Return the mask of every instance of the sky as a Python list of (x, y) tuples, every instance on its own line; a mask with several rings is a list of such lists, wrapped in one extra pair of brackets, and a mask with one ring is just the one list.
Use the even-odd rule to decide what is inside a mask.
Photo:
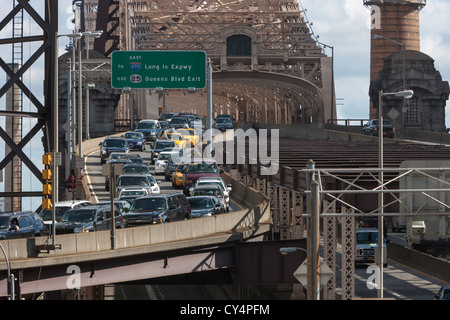
[[(337, 118), (342, 119), (367, 119), (369, 115), (369, 98), (368, 94), (370, 77), (370, 12), (363, 4), (362, 0), (300, 0), (308, 20), (313, 23), (312, 28), (315, 35), (319, 35), (319, 41), (330, 46), (334, 46), (335, 70), (335, 81), (337, 104)], [(450, 81), (450, 61), (447, 57), (450, 50), (450, 0), (429, 0), (420, 14), (421, 42), (421, 51), (435, 60), (435, 67), (441, 74), (444, 81)], [(446, 125), (450, 128), (450, 109), (446, 107)], [(326, 54), (331, 56), (331, 50), (326, 48)]]
[[(369, 112), (369, 99), (368, 95), (370, 72), (370, 13), (361, 0), (300, 0), (301, 5), (307, 10), (305, 14), (308, 20), (313, 23), (312, 30), (321, 42), (334, 47), (336, 96), (337, 100), (337, 115), (339, 119), (367, 119)], [(447, 57), (450, 50), (450, 22), (448, 16), (450, 12), (450, 0), (429, 0), (420, 15), (421, 31), (421, 51), (432, 57), (435, 61), (435, 67), (441, 74), (444, 81), (450, 81), (450, 61)], [(59, 34), (73, 33), (73, 26), (72, 0), (59, 0)], [(24, 148), (24, 152), (29, 155), (36, 165), (41, 166), (42, 146), (39, 137)], [(42, 67), (31, 70), (24, 76), (24, 83), (33, 89), (42, 91), (42, 77), (35, 74), (42, 72)], [(24, 201), (24, 209), (35, 209), (40, 199), (35, 198)], [(24, 19), (24, 30), (26, 34), (33, 34), (35, 30), (40, 30)], [(59, 54), (65, 53), (64, 49), (69, 40), (62, 36), (59, 40)], [(8, 26), (0, 32), (0, 38), (10, 37), (12, 29)], [(34, 177), (29, 177), (23, 184), (41, 186)], [(0, 45), (0, 55), (6, 62), (10, 49), (5, 50)], [(25, 45), (24, 52), (29, 56), (35, 49), (35, 45)], [(27, 119), (24, 123), (24, 132), (28, 132), (28, 128), (33, 125), (33, 120)], [(0, 12), (0, 21), (11, 11), (10, 7)], [(24, 101), (24, 111), (33, 111), (30, 102)], [(0, 159), (4, 158), (4, 142), (0, 140)], [(446, 109), (447, 126), (450, 127), (450, 109)], [(4, 85), (5, 79), (4, 74), (0, 72), (0, 86)], [(35, 8), (45, 2), (36, 0), (34, 4)], [(4, 109), (4, 98), (0, 98), (0, 108)], [(326, 54), (331, 56), (331, 49), (325, 49)], [(43, 58), (36, 63), (43, 65)], [(4, 127), (4, 122), (0, 118), (0, 125)], [(0, 190), (3, 191), (3, 184), (0, 182)], [(31, 174), (24, 172), (25, 177)], [(38, 97), (42, 102), (43, 97)]]

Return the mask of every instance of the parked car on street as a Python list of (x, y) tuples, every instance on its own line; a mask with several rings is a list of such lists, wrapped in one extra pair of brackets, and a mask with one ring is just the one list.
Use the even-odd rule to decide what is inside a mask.
[(135, 149), (141, 151), (143, 151), (145, 147), (145, 143), (146, 141), (144, 136), (142, 132), (128, 132), (123, 135), (123, 137), (128, 140), (129, 148), (131, 149)]
[(114, 152), (118, 152), (129, 153), (129, 147), (128, 142), (125, 138), (117, 137), (106, 137), (103, 142), (100, 142), (100, 148), (101, 164), (105, 163), (107, 158), (109, 158), (110, 154)]
[(191, 209), (189, 203), (184, 195), (180, 193), (165, 193), (167, 194), (153, 195), (149, 195), (144, 197), (136, 198), (133, 203), (128, 213), (124, 216), (127, 222), (127, 225), (156, 224), (187, 219), (191, 219)]
[[(103, 230), (107, 230), (111, 229), (112, 224), (111, 207), (107, 205), (105, 206), (92, 205), (86, 207), (68, 210), (61, 219), (61, 221), (56, 224), (56, 234), (81, 233)], [(115, 207), (115, 220), (116, 228), (120, 228), (125, 227), (124, 220), (117, 207)]]
[(187, 198), (191, 208), (191, 214), (192, 218), (197, 218), (210, 216), (220, 214), (225, 212), (225, 208), (223, 207), (223, 203), (217, 198), (213, 196), (192, 196)]
[[(372, 119), (374, 120), (369, 120), (363, 127), (363, 134), (368, 135), (374, 136), (378, 136), (379, 128), (379, 120), (377, 119)], [(385, 119), (383, 119), (383, 136), (385, 136), (389, 138), (393, 138), (395, 134), (395, 129), (391, 124), (389, 120)]]
[(30, 211), (23, 211), (19, 212), (0, 213), (0, 240), (7, 239), (13, 239), (31, 237), (43, 235), (47, 234), (47, 229), (39, 216), (36, 212)]

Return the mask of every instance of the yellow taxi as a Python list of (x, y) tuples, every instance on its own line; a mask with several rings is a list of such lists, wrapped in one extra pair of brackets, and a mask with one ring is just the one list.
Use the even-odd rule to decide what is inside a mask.
[(176, 132), (181, 134), (186, 141), (190, 143), (192, 147), (196, 145), (194, 144), (197, 144), (199, 140), (199, 136), (196, 133), (194, 129), (190, 128), (185, 128), (181, 129), (177, 129), (177, 131)]
[(171, 176), (172, 180), (172, 187), (177, 188), (178, 188), (182, 187), (183, 181), (183, 174), (181, 171), (184, 169), (185, 165), (186, 164), (182, 163), (178, 165), (174, 171)]
[(174, 141), (175, 141), (175, 147), (184, 148), (186, 147), (186, 140), (184, 140), (183, 135), (182, 135), (179, 133), (171, 133), (170, 135), (170, 139)]

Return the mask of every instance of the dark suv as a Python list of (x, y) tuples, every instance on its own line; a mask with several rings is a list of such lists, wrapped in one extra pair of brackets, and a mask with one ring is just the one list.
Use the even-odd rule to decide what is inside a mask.
[(191, 209), (189, 203), (184, 195), (180, 193), (170, 193), (172, 194), (149, 195), (135, 199), (128, 213), (124, 217), (126, 220), (128, 226), (146, 224), (154, 224), (187, 219), (191, 219)]
[(36, 212), (28, 211), (24, 211), (20, 212), (0, 213), (0, 240), (5, 239), (13, 239), (18, 238), (31, 237), (43, 235), (47, 233), (44, 223)]
[(123, 138), (116, 137), (106, 137), (103, 142), (100, 142), (100, 148), (101, 164), (105, 163), (106, 161), (109, 157), (111, 153), (116, 152), (122, 152), (129, 153), (129, 145), (127, 139)]
[[(61, 221), (56, 224), (56, 234), (80, 233), (84, 233), (101, 230), (107, 230), (111, 229), (112, 222), (110, 205), (102, 206), (91, 205), (93, 206), (87, 206), (80, 208), (68, 210), (61, 219)], [(117, 207), (115, 207), (115, 222), (116, 228), (120, 228), (125, 227), (124, 220)]]

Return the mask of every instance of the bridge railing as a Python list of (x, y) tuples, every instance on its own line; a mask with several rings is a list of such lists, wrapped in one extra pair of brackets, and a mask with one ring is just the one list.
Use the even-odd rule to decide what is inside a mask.
[[(226, 233), (230, 235), (229, 240), (245, 239), (260, 235), (270, 231), (272, 222), (271, 220), (269, 200), (257, 191), (246, 186), (227, 174), (224, 174), (224, 179), (231, 184), (238, 201), (245, 204), (248, 208), (210, 217), (173, 222), (156, 225), (149, 225), (116, 230), (116, 250), (111, 250), (111, 231), (100, 231), (82, 234), (56, 235), (56, 242), (61, 245), (61, 249), (49, 252), (35, 252), (35, 246), (49, 241), (48, 237), (41, 237), (1, 241), (11, 262), (12, 268), (27, 268), (45, 264), (64, 263), (68, 260), (77, 261), (76, 255), (82, 254), (95, 253), (90, 255), (84, 255), (78, 259), (99, 259), (103, 256), (117, 256), (118, 250), (124, 255), (123, 249), (157, 246), (143, 250), (158, 250), (162, 251), (180, 247), (210, 244), (214, 239), (214, 235)], [(2, 261), (0, 265), (0, 270), (6, 270), (6, 264)], [(191, 241), (183, 243), (186, 239)]]

